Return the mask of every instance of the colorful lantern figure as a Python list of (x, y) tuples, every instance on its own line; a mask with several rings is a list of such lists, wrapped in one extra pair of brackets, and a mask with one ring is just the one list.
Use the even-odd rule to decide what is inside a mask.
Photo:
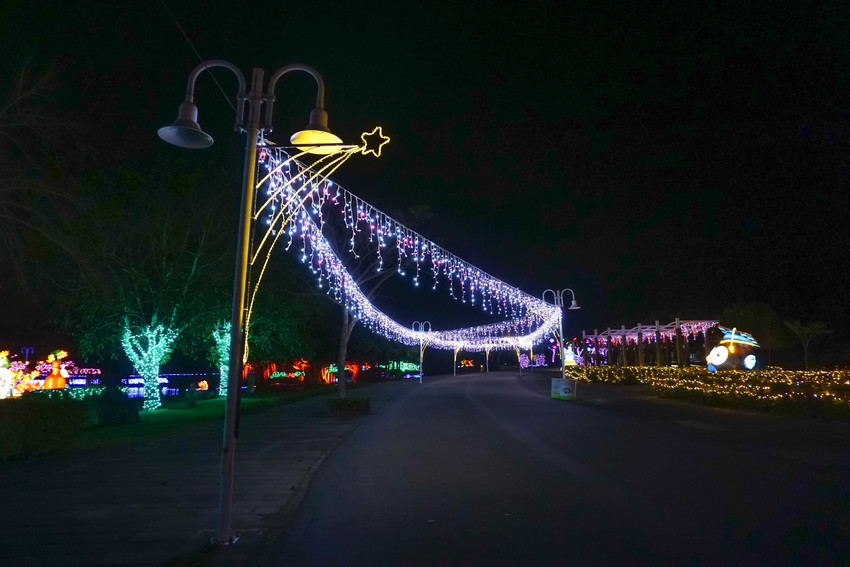
[(39, 389), (39, 384), (33, 380), (38, 377), (39, 377), (40, 373), (37, 369), (29, 372), (25, 372), (25, 366), (24, 369), (14, 372), (15, 388), (13, 392), (13, 396), (20, 396), (25, 392)]
[(41, 385), (40, 382), (33, 381), (40, 376), (41, 372), (37, 369), (28, 372), (28, 362), (15, 361), (10, 364), (10, 369), (12, 373), (12, 377), (13, 387), (11, 395), (17, 397), (28, 391), (39, 389)]
[(706, 358), (707, 364), (707, 369), (711, 371), (741, 369), (752, 370), (758, 365), (758, 359), (754, 351), (761, 347), (750, 334), (740, 331), (735, 328), (731, 329), (717, 325), (716, 329), (723, 335), (718, 344), (711, 350)]
[(0, 352), (0, 399), (4, 399), (13, 395), (14, 376), (9, 358), (9, 350), (5, 350)]
[(69, 355), (65, 350), (56, 350), (49, 354), (47, 361), (52, 364), (52, 372), (46, 377), (42, 388), (46, 390), (49, 389), (64, 389), (66, 386), (66, 379), (68, 375), (67, 371), (61, 367), (61, 361)]
[(576, 355), (571, 344), (568, 344), (564, 351), (564, 366), (577, 366)]

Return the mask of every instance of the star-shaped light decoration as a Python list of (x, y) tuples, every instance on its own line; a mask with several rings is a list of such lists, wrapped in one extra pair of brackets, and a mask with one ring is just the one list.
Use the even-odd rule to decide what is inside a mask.
[(365, 155), (371, 153), (380, 158), (382, 147), (390, 141), (389, 137), (383, 135), (381, 126), (377, 126), (370, 132), (361, 134), (361, 139), (364, 144), (361, 149), (361, 153)]

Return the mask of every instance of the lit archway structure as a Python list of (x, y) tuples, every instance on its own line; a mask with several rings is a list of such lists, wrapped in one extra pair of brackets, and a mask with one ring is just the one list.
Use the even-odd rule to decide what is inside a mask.
[[(281, 148), (263, 147), (259, 153), (259, 169), (267, 172), (258, 182), (257, 189), (265, 194), (258, 196), (254, 219), (258, 226), (265, 226), (265, 233), (256, 235), (257, 246), (252, 252), (251, 262), (259, 275), (251, 293), (251, 306), (271, 253), (282, 239), (287, 250), (300, 248), (300, 260), (310, 268), (320, 287), (325, 288), (340, 303), (348, 306), (353, 316), (372, 331), (394, 341), (410, 346), (426, 343), (432, 348), (457, 351), (486, 352), (493, 350), (527, 350), (557, 328), (562, 310), (514, 287), (459, 258), (330, 180), (329, 175), (355, 152), (379, 154), (385, 138), (377, 128), (369, 135), (379, 140), (369, 140), (364, 133), (362, 146), (341, 146), (339, 152), (321, 158), (311, 166), (303, 164)], [(354, 254), (354, 238), (361, 234), (372, 244), (369, 253), (377, 255), (378, 270), (394, 269), (417, 287), (427, 278), (435, 289), (442, 283), (452, 298), (504, 319), (495, 323), (448, 330), (415, 330), (392, 319), (380, 310), (366, 297), (325, 235), (324, 227), (332, 218), (351, 233), (351, 248), (347, 253)]]

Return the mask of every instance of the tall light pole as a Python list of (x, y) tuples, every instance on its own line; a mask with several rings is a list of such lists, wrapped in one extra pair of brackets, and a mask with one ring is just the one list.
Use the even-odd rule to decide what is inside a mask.
[[(213, 138), (202, 130), (197, 121), (198, 109), (194, 102), (195, 85), (199, 76), (205, 71), (221, 67), (228, 69), (236, 76), (238, 83), (235, 131), (246, 134), (243, 170), (241, 201), (232, 305), (232, 319), (228, 383), (222, 449), (219, 518), (214, 542), (220, 545), (228, 545), (236, 542), (238, 538), (232, 528), (232, 507), (234, 487), (234, 469), (237, 420), (244, 352), (245, 297), (258, 138), (261, 132), (271, 132), (276, 83), (283, 75), (293, 71), (302, 71), (311, 74), (317, 82), (318, 92), (316, 105), (310, 114), (309, 124), (306, 129), (293, 135), (290, 140), (295, 145), (312, 153), (323, 154), (333, 153), (342, 140), (329, 131), (324, 103), (325, 85), (323, 77), (312, 67), (302, 64), (291, 64), (280, 67), (269, 78), (267, 90), (263, 91), (264, 71), (259, 68), (252, 68), (250, 90), (246, 91), (246, 82), (243, 73), (231, 62), (219, 59), (201, 62), (189, 74), (185, 98), (179, 107), (177, 119), (170, 125), (159, 129), (158, 134), (164, 141), (183, 148), (194, 149), (206, 148), (213, 144)], [(259, 122), (264, 109), (263, 123)]]
[[(415, 320), (412, 325), (412, 330), (415, 332), (425, 333), (431, 331), (431, 323), (427, 321), (420, 322)], [(420, 354), (419, 377), (420, 384), (422, 383), (423, 371), (423, 361), (425, 342), (423, 336), (420, 340)]]
[(547, 292), (551, 292), (553, 297), (553, 302), (557, 307), (561, 308), (561, 316), (559, 316), (559, 326), (560, 354), (562, 370), (561, 378), (566, 378), (564, 350), (564, 343), (565, 343), (562, 324), (564, 301), (564, 292), (569, 291), (572, 296), (572, 300), (568, 310), (576, 310), (581, 308), (577, 304), (573, 290), (566, 288), (562, 290), (558, 291), (551, 289), (547, 289), (543, 292), (542, 297), (543, 301), (546, 301)]

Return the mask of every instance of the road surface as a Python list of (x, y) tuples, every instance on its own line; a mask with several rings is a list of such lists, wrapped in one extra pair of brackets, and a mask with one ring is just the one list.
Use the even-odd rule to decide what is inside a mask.
[(836, 565), (850, 562), (850, 428), (845, 424), (783, 419), (773, 416), (721, 410), (655, 398), (648, 387), (579, 384), (576, 403), (549, 399), (549, 374), (493, 373), (427, 378), (422, 385), (386, 404), (366, 420), (327, 459), (267, 564), (272, 565), (322, 566), (665, 565)]

